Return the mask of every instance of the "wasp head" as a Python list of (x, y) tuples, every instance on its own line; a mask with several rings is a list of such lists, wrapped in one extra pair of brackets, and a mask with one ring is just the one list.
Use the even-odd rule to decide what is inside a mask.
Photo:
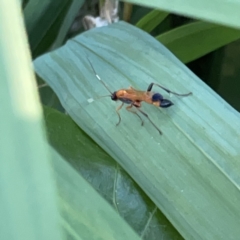
[(116, 96), (116, 91), (112, 93), (111, 98), (113, 101), (117, 101), (118, 99), (117, 94)]

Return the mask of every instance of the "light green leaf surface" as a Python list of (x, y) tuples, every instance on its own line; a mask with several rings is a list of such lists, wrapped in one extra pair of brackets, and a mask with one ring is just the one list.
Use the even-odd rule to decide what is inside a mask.
[[(239, 223), (240, 213), (238, 207), (238, 203), (240, 199), (239, 185), (240, 179), (240, 150), (239, 146), (240, 134), (240, 117), (238, 113), (192, 73), (163, 46), (156, 40), (140, 30), (125, 23), (119, 23), (110, 26), (89, 31), (68, 42), (65, 46), (56, 51), (38, 58), (35, 62), (35, 68), (38, 74), (49, 83), (56, 92), (67, 111), (78, 124), (88, 134), (116, 160), (133, 178), (164, 213), (185, 239), (236, 239), (240, 233)], [(162, 137), (145, 118), (145, 125), (141, 128), (139, 118), (123, 109), (122, 113), (122, 122), (119, 127), (114, 126), (118, 119), (114, 109), (117, 105), (108, 98), (96, 99), (109, 93), (94, 76), (86, 56), (89, 57), (97, 72), (106, 83), (112, 91), (131, 85), (139, 89), (147, 89), (148, 83), (157, 82), (179, 93), (193, 92), (193, 96), (183, 98), (167, 96), (164, 92), (164, 97), (169, 98), (175, 105), (168, 109), (159, 109), (144, 103), (142, 110), (146, 111), (154, 122), (164, 131)]]
[[(69, 162), (74, 169), (85, 179), (112, 205), (115, 210), (135, 231), (142, 239), (149, 240), (149, 239), (153, 240), (161, 238), (172, 240), (172, 239), (179, 240), (183, 238), (180, 235), (159, 209), (155, 205), (120, 166), (117, 162), (113, 159), (80, 129), (72, 119), (66, 115), (48, 107), (44, 107), (45, 121), (50, 144), (63, 156), (65, 160)], [(90, 203), (86, 202), (86, 206)], [(69, 214), (72, 215), (71, 211)]]
[(163, 11), (157, 10), (152, 10), (151, 12), (147, 14), (137, 22), (136, 26), (147, 32), (150, 32), (162, 22), (169, 14), (169, 13)]
[(221, 24), (233, 27), (240, 28), (240, 17), (239, 13), (240, 9), (240, 0), (233, 0), (229, 1), (225, 0), (200, 0), (202, 1), (196, 0), (177, 0), (173, 1), (157, 0), (126, 0), (126, 2), (135, 3), (133, 4), (148, 6), (146, 7), (158, 8), (165, 11), (169, 12), (183, 15), (189, 17), (203, 20)]
[(42, 114), (37, 93), (33, 72), (30, 67), (31, 63), (29, 51), (25, 34), (19, 1), (0, 1), (0, 76), (0, 96), (1, 106), (0, 129), (1, 129), (0, 140), (0, 240), (25, 240), (29, 239), (34, 240), (46, 240), (61, 239), (61, 234), (58, 210), (56, 206), (57, 202), (55, 184), (53, 177), (50, 155), (46, 146), (46, 138), (44, 132), (42, 118)]
[(65, 231), (66, 239), (107, 240), (123, 240), (127, 239), (136, 240), (141, 240), (137, 235), (127, 224), (112, 208), (70, 165), (54, 150), (52, 148), (53, 164), (55, 172), (59, 195), (59, 201), (61, 212), (62, 227)]
[(163, 44), (183, 62), (187, 63), (196, 59), (202, 56), (236, 40), (240, 38), (240, 30), (238, 30), (209, 23), (199, 21), (182, 26), (174, 29), (158, 36), (155, 38)]

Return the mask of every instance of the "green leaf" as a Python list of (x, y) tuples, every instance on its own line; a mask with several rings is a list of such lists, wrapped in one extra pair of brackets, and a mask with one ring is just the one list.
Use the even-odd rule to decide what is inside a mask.
[(68, 0), (59, 1), (57, 0), (46, 0), (42, 1), (36, 0), (31, 0), (24, 9), (24, 13), (26, 28), (31, 49), (33, 58), (37, 57), (37, 56), (42, 54), (48, 50), (54, 42), (62, 23), (65, 16), (69, 8), (72, 1)]
[(71, 4), (62, 23), (61, 24), (60, 29), (54, 43), (51, 47), (51, 50), (55, 49), (61, 46), (66, 38), (66, 36), (75, 18), (79, 12), (80, 9), (83, 4), (84, 4), (85, 0), (72, 0), (71, 3)]
[[(141, 30), (125, 23), (120, 22), (107, 27), (95, 29), (82, 34), (70, 41), (63, 47), (51, 53), (38, 58), (35, 62), (35, 68), (38, 74), (49, 83), (59, 97), (61, 102), (69, 114), (79, 126), (118, 162), (140, 186), (163, 212), (184, 238), (197, 239), (235, 239), (240, 233), (239, 223), (240, 214), (238, 210), (240, 169), (239, 155), (240, 115), (222, 99), (191, 72), (159, 42)], [(168, 109), (158, 109), (152, 105), (143, 104), (142, 110), (146, 112), (155, 124), (161, 128), (163, 136), (159, 134), (146, 118), (145, 125), (141, 128), (139, 118), (123, 109), (121, 113), (122, 121), (118, 127), (115, 126), (118, 119), (114, 110), (116, 106), (114, 102), (107, 98), (97, 98), (109, 93), (96, 78), (87, 59), (87, 55), (96, 71), (112, 91), (131, 86), (137, 89), (145, 90), (151, 82), (155, 82), (179, 93), (193, 92), (192, 96), (185, 98), (180, 98), (176, 96), (168, 96), (163, 92), (164, 98), (170, 98), (175, 105)]]
[(178, 232), (173, 227), (163, 214), (158, 210), (156, 206), (136, 184), (124, 170), (104, 151), (77, 126), (70, 117), (57, 111), (47, 107), (44, 107), (45, 120), (50, 144), (75, 168), (75, 170), (79, 173), (112, 205), (118, 214), (124, 218), (129, 224), (139, 235), (143, 239), (159, 239), (159, 237), (166, 239), (182, 239)]
[(66, 10), (69, 8), (70, 2), (69, 0), (59, 1), (53, 0), (46, 0), (42, 1), (36, 0), (31, 0), (24, 9), (24, 14), (26, 27), (28, 35), (30, 45), (33, 57), (34, 58), (48, 50), (55, 39), (59, 28), (59, 20), (66, 14)]
[(36, 78), (37, 80), (39, 93), (42, 104), (43, 104), (50, 107), (54, 108), (62, 112), (66, 112), (65, 111), (60, 102), (57, 96), (53, 90), (45, 83), (43, 79), (41, 79), (36, 73)]
[(169, 13), (162, 11), (156, 10), (152, 10), (151, 12), (147, 14), (141, 19), (137, 22), (136, 26), (147, 32), (150, 32), (162, 22), (169, 14)]
[(208, 23), (204, 22), (194, 22), (174, 29), (158, 36), (156, 38), (178, 57), (182, 62), (187, 63), (215, 50), (240, 38), (240, 30), (230, 28)]
[(47, 239), (45, 240), (61, 239), (61, 235), (59, 223), (59, 214), (56, 206), (57, 202), (55, 184), (53, 176), (50, 155), (46, 146), (46, 137), (44, 133), (41, 110), (37, 93), (33, 72), (30, 67), (31, 63), (20, 7), (20, 2), (16, 0), (14, 1), (0, 1), (0, 14), (1, 18), (0, 25), (0, 84), (1, 108), (0, 127), (1, 129), (0, 140), (0, 231), (1, 239), (12, 239), (25, 240), (27, 239), (38, 240)]
[(66, 162), (63, 159), (57, 152), (52, 149), (53, 165), (55, 172), (59, 195), (59, 203), (61, 211), (61, 220), (62, 226), (65, 231), (65, 239), (77, 239), (106, 240), (110, 239), (123, 240), (127, 239), (136, 240), (141, 240), (137, 235), (126, 223), (94, 189)]
[(240, 17), (239, 13), (240, 5), (240, 0), (222, 1), (224, 0), (200, 0), (202, 1), (196, 0), (182, 0), (170, 1), (148, 0), (125, 0), (125, 2), (130, 2), (136, 4), (154, 8), (158, 8), (164, 11), (170, 12), (174, 13), (179, 14), (193, 18), (220, 24), (226, 25), (232, 27), (240, 28)]

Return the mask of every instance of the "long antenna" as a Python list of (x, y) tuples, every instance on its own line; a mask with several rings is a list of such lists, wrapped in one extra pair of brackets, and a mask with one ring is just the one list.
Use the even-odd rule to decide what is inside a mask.
[(101, 79), (97, 73), (96, 72), (89, 58), (87, 56), (87, 58), (89, 62), (96, 77), (105, 87), (111, 94), (112, 95), (113, 94), (107, 86)]

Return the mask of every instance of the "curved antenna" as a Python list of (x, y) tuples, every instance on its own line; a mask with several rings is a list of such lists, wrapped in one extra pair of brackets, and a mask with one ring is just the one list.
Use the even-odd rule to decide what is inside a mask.
[(107, 86), (101, 79), (97, 73), (96, 72), (89, 58), (87, 56), (87, 58), (89, 62), (96, 77), (105, 87), (111, 94), (112, 95), (113, 94)]
[(106, 97), (112, 97), (112, 95), (106, 95), (104, 96), (100, 96), (96, 98), (98, 99)]

